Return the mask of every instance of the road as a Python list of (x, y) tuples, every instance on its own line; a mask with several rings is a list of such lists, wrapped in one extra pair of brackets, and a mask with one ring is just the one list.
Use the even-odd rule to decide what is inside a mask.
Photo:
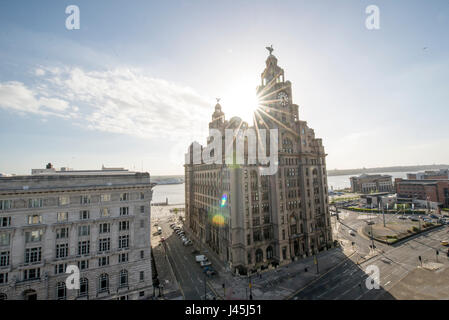
[[(449, 227), (445, 226), (416, 236), (395, 246), (389, 246), (375, 242), (376, 248), (383, 252), (365, 262), (357, 265), (358, 258), (349, 259), (343, 264), (334, 269), (296, 294), (293, 299), (336, 299), (356, 300), (395, 299), (388, 292), (408, 274), (420, 265), (418, 256), (421, 256), (424, 264), (428, 262), (436, 262), (436, 250), (439, 250), (438, 262), (443, 264), (443, 268), (449, 267), (449, 260), (446, 254), (448, 248), (441, 246), (440, 241), (449, 237)], [(340, 217), (346, 226), (342, 226), (340, 234), (343, 239), (352, 239), (359, 250), (361, 257), (370, 250), (370, 240), (358, 234), (354, 237), (349, 235), (348, 227), (356, 230), (367, 223), (357, 217), (361, 215), (346, 212)], [(380, 288), (369, 290), (366, 285), (368, 275), (367, 266), (375, 266), (379, 268)], [(376, 219), (382, 219), (381, 215)]]
[[(162, 235), (165, 239), (165, 245), (169, 259), (179, 285), (186, 300), (203, 300), (205, 295), (205, 277), (201, 267), (199, 265), (195, 260), (195, 256), (192, 252), (192, 246), (184, 246), (179, 238), (169, 226), (171, 220), (165, 219), (161, 219), (159, 225), (162, 229)], [(210, 289), (206, 286), (206, 293), (209, 299), (212, 294)]]

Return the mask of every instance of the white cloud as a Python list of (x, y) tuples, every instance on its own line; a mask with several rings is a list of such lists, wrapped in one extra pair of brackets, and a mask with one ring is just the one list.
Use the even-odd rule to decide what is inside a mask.
[(39, 97), (39, 95), (31, 89), (27, 88), (22, 82), (11, 81), (10, 82), (0, 83), (0, 108), (11, 109), (23, 113), (29, 113), (45, 115), (53, 115), (65, 117), (65, 116), (62, 112), (68, 108), (68, 102), (57, 98), (53, 98)]
[(201, 96), (191, 88), (183, 86), (161, 79), (150, 77), (138, 70), (126, 68), (119, 68), (103, 71), (87, 71), (80, 68), (50, 68), (41, 67), (39, 73), (39, 84), (34, 88), (29, 88), (19, 82), (12, 82), (0, 83), (0, 107), (11, 109), (23, 112), (38, 113), (44, 115), (53, 114), (73, 119), (77, 123), (89, 129), (132, 135), (140, 137), (149, 137), (170, 138), (179, 140), (199, 136), (205, 136), (204, 129), (212, 111), (212, 103), (209, 98)]

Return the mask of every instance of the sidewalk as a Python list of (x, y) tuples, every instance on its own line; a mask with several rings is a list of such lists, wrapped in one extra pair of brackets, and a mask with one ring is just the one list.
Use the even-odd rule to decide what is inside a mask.
[[(183, 299), (182, 294), (177, 283), (167, 259), (165, 256), (165, 252), (162, 245), (157, 245), (152, 248), (158, 276), (160, 283), (163, 287), (163, 295), (165, 299), (175, 300), (179, 298)], [(157, 296), (159, 293), (159, 289), (155, 288), (155, 292)]]
[(249, 299), (250, 291), (254, 300), (278, 300), (287, 299), (297, 291), (347, 259), (347, 257), (340, 248), (334, 248), (318, 254), (318, 262), (319, 274), (317, 274), (317, 268), (312, 257), (299, 260), (288, 265), (265, 271), (259, 275), (251, 275), (251, 289), (249, 284), (249, 280), (247, 276), (233, 276), (230, 272), (222, 273), (209, 280), (209, 286), (220, 299), (223, 299), (224, 292), (223, 283), (225, 283), (226, 293), (225, 300), (242, 300)]

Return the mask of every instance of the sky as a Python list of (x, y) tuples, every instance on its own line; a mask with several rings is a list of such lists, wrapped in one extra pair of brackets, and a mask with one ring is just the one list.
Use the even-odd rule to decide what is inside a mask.
[[(205, 143), (208, 125), (218, 96), (227, 118), (238, 115), (247, 121), (268, 53), (265, 47), (272, 44), (279, 64), (285, 71), (286, 79), (292, 82), (293, 102), (299, 106), (299, 117), (315, 130), (315, 136), (323, 139), (329, 169), (449, 163), (449, 128), (449, 1), (318, 0), (272, 1), (259, 0), (221, 1), (61, 1), (16, 1), (0, 1), (0, 173), (28, 174), (32, 168), (43, 168), (46, 163), (78, 169), (99, 169), (102, 165), (147, 171), (154, 175), (183, 174), (184, 153), (193, 140)], [(76, 4), (80, 11), (80, 30), (66, 29), (66, 8)], [(369, 30), (365, 24), (369, 4), (379, 7), (379, 29)]]

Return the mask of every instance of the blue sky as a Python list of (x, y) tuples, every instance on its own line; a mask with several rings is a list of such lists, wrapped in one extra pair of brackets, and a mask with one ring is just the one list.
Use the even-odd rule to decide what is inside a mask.
[[(246, 117), (249, 110), (246, 105), (254, 95), (267, 55), (265, 46), (273, 44), (280, 65), (293, 85), (293, 102), (299, 105), (300, 119), (306, 120), (326, 147), (328, 169), (379, 166), (448, 163), (449, 39), (449, 2), (443, 1), (254, 1), (74, 1), (1, 1), (0, 9), (0, 173), (25, 173), (50, 161), (58, 167), (67, 166), (78, 169), (100, 168), (101, 164), (146, 170), (155, 175), (183, 173), (183, 154), (191, 140), (205, 141), (207, 125), (217, 97), (221, 97), (223, 110), (228, 118), (235, 115)], [(72, 3), (80, 7), (80, 30), (67, 30), (65, 8)], [(365, 8), (372, 3), (380, 8), (380, 30), (367, 30)]]

